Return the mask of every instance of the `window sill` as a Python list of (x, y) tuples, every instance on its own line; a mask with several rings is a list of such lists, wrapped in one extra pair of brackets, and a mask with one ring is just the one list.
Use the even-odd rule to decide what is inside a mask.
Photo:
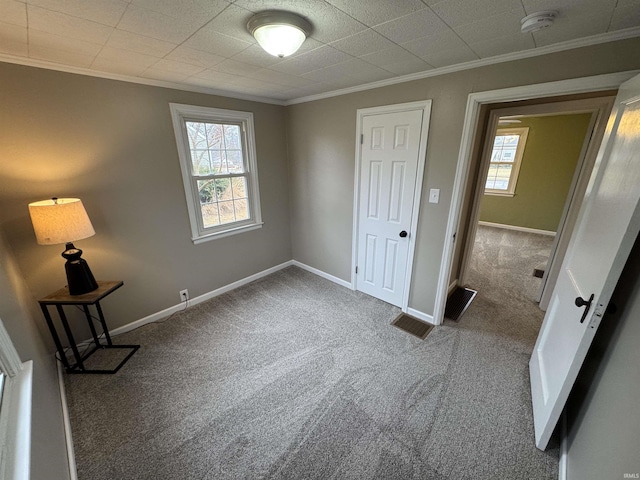
[(196, 245), (213, 240), (221, 238), (262, 228), (263, 222), (255, 223), (238, 227), (232, 228), (222, 231), (203, 235), (196, 237), (192, 237), (192, 242)]
[(486, 191), (485, 190), (484, 195), (492, 196), (507, 197), (514, 197), (515, 195), (515, 193), (505, 192), (500, 192)]
[(16, 375), (6, 382), (2, 407), (2, 419), (0, 423), (6, 430), (0, 433), (2, 444), (0, 454), (3, 460), (4, 466), (0, 476), (7, 480), (29, 480), (30, 474), (31, 415), (32, 397), (33, 361), (29, 361), (22, 364), (22, 368)]

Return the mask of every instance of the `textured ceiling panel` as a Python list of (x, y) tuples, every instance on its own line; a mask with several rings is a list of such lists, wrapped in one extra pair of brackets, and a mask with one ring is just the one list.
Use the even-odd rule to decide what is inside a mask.
[[(602, 41), (620, 29), (623, 36), (640, 36), (640, 0), (240, 0), (0, 0), (0, 61), (24, 63), (98, 75), (123, 75), (134, 81), (163, 81), (187, 88), (208, 88), (213, 91), (276, 100), (288, 100), (445, 67), (461, 68), (460, 64), (521, 52), (530, 52), (571, 40)], [(286, 10), (300, 14), (313, 25), (311, 36), (293, 56), (283, 59), (271, 56), (262, 50), (246, 29), (247, 20), (255, 13), (270, 9)], [(546, 30), (525, 34), (520, 33), (520, 21), (526, 14), (549, 9), (559, 12), (555, 24)]]

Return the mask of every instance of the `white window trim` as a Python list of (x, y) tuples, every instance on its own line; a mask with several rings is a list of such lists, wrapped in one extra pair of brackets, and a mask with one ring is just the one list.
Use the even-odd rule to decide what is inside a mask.
[(0, 478), (8, 480), (29, 480), (30, 474), (31, 413), (32, 405), (32, 391), (33, 365), (32, 361), (22, 363), (1, 320), (0, 321), (0, 368), (7, 376), (5, 380), (0, 411)]
[[(191, 238), (195, 245), (215, 239), (220, 238), (261, 228), (263, 224), (261, 215), (254, 122), (253, 113), (215, 108), (170, 103), (170, 108), (175, 134), (191, 228)], [(251, 216), (248, 220), (221, 225), (205, 229), (202, 225), (202, 220), (198, 193), (193, 184), (193, 176), (191, 170), (191, 158), (185, 120), (209, 122), (224, 122), (241, 123), (243, 127), (244, 143), (247, 157), (246, 164), (248, 175), (247, 186)]]
[[(516, 151), (516, 157), (513, 163), (512, 171), (509, 180), (509, 184), (507, 190), (491, 189), (485, 188), (484, 195), (502, 196), (513, 197), (515, 194), (515, 190), (523, 157), (525, 147), (529, 131), (529, 127), (514, 127), (510, 128), (498, 128), (494, 136), (509, 135), (517, 135), (520, 137)], [(489, 169), (492, 162), (489, 160)], [(493, 146), (491, 149), (491, 154), (493, 151)]]

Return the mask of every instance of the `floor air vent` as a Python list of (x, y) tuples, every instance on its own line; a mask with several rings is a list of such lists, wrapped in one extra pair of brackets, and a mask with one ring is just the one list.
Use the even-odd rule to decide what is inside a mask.
[(462, 287), (456, 287), (453, 293), (448, 298), (445, 309), (445, 318), (457, 321), (467, 309), (476, 295), (477, 291)]
[(433, 326), (408, 315), (403, 313), (394, 319), (391, 324), (392, 325), (423, 340), (424, 340), (431, 330), (432, 330)]

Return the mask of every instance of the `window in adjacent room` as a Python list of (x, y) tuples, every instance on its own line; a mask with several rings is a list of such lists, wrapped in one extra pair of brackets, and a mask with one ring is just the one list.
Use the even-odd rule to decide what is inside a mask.
[(170, 104), (184, 184), (194, 244), (215, 238), (258, 228), (262, 225), (260, 208), (253, 120), (253, 113), (176, 104)]
[(514, 196), (518, 175), (528, 133), (528, 128), (524, 127), (517, 128), (498, 129), (495, 136), (491, 156), (490, 164), (485, 187), (485, 193), (490, 194)]

